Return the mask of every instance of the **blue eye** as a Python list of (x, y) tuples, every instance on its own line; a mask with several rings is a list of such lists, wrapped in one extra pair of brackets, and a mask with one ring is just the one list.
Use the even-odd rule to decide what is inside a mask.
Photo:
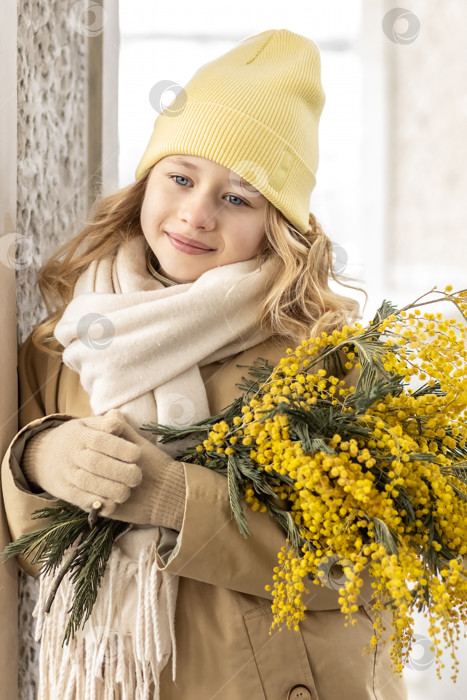
[(237, 203), (231, 201), (230, 203), (234, 204), (236, 206), (243, 205), (247, 206), (246, 202), (235, 195), (228, 195), (228, 197), (232, 197), (233, 199), (237, 200)]
[(189, 182), (187, 178), (183, 176), (176, 175), (170, 176), (172, 180), (173, 178), (177, 183), (178, 184), (183, 184), (178, 182), (177, 178), (184, 180), (187, 184)]

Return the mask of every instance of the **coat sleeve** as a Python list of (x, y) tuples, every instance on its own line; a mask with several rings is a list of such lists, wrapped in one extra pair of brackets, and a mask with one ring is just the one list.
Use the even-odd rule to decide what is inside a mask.
[(49, 365), (54, 363), (48, 355), (36, 349), (30, 335), (20, 349), (18, 357), (19, 401), (19, 427), (22, 428), (32, 421), (43, 417), (47, 414), (46, 403), (46, 394), (50, 394), (50, 383), (57, 385), (57, 378), (48, 376)]
[[(254, 511), (244, 502), (243, 508), (251, 534), (246, 540), (240, 533), (236, 522), (231, 515), (227, 487), (227, 479), (222, 475), (197, 465), (185, 463), (186, 497), (183, 525), (180, 534), (164, 528), (157, 552), (159, 568), (173, 574), (190, 578), (217, 586), (265, 598), (271, 598), (271, 593), (264, 590), (265, 586), (272, 583), (273, 570), (277, 563), (277, 555), (286, 540), (283, 531), (268, 514)], [(337, 583), (334, 587), (330, 576), (329, 587), (310, 583), (306, 603), (309, 610), (339, 609)], [(364, 575), (364, 586), (361, 590), (360, 604), (368, 602), (372, 596), (370, 576)]]
[[(6, 515), (12, 539), (16, 539), (21, 535), (40, 529), (46, 521), (31, 518), (31, 514), (36, 510), (52, 505), (56, 501), (50, 495), (44, 492), (33, 493), (21, 469), (21, 459), (27, 440), (41, 430), (59, 425), (60, 421), (67, 420), (73, 417), (53, 411), (60, 361), (50, 362), (49, 356), (36, 351), (29, 337), (20, 349), (18, 362), (19, 380), (19, 419), (20, 431), (12, 440), (2, 460), (1, 473), (3, 495)], [(38, 568), (28, 560), (19, 557), (18, 563), (29, 575), (38, 576)]]

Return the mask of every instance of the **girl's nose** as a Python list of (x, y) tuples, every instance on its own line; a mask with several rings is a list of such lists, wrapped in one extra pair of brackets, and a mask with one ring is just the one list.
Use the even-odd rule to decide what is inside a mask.
[(188, 224), (191, 228), (196, 229), (202, 228), (206, 230), (211, 230), (215, 228), (217, 215), (220, 207), (211, 200), (208, 195), (204, 195), (191, 193), (189, 197), (184, 200), (180, 207), (180, 218)]

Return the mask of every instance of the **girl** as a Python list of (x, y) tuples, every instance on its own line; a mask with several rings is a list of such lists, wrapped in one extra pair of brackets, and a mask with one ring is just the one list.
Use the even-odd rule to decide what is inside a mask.
[[(244, 540), (230, 514), (227, 478), (206, 468), (176, 461), (177, 450), (160, 444), (139, 426), (150, 421), (182, 426), (221, 412), (240, 393), (236, 385), (257, 356), (275, 364), (290, 346), (313, 334), (341, 326), (357, 317), (357, 303), (330, 290), (333, 247), (308, 209), (318, 162), (318, 122), (324, 103), (318, 50), (314, 42), (285, 30), (271, 30), (249, 38), (218, 59), (202, 67), (157, 121), (132, 185), (100, 202), (90, 223), (77, 237), (63, 246), (41, 270), (40, 287), (50, 313), (27, 340), (20, 353), (21, 428), (3, 461), (3, 481), (9, 524), (14, 537), (38, 526), (26, 516), (55, 497), (135, 525), (114, 547), (91, 618), (67, 647), (61, 642), (71, 586), (62, 583), (48, 618), (41, 613), (51, 582), (44, 576), (37, 611), (41, 648), (41, 697), (46, 698), (159, 698), (163, 700), (265, 698), (393, 700), (406, 697), (403, 682), (390, 671), (388, 644), (362, 655), (372, 633), (371, 585), (362, 590), (357, 625), (346, 627), (331, 569), (328, 587), (312, 587), (300, 632), (284, 630), (268, 634), (273, 617), (266, 589), (285, 535), (269, 516), (244, 507), (252, 536)], [(27, 561), (24, 569), (37, 574)]]

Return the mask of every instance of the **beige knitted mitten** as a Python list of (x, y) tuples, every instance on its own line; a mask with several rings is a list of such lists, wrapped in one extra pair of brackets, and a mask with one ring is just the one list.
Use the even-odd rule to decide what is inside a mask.
[(185, 484), (183, 464), (172, 459), (132, 428), (116, 409), (104, 415), (66, 421), (60, 426), (47, 429), (35, 435), (27, 442), (22, 461), (22, 466), (27, 479), (55, 497), (65, 500), (89, 512), (99, 500), (103, 505), (98, 514), (138, 524), (160, 525), (180, 530), (182, 525), (185, 499)]
[[(151, 524), (157, 526), (163, 526), (181, 531), (185, 508), (186, 490), (184, 464), (173, 459), (131, 427), (122, 416), (123, 421), (121, 425), (121, 437), (140, 447), (141, 451), (137, 464), (141, 469), (143, 477), (140, 483), (132, 489), (129, 498), (122, 503), (118, 504), (110, 516), (115, 519), (138, 524)], [(109, 413), (121, 416), (116, 410)]]

